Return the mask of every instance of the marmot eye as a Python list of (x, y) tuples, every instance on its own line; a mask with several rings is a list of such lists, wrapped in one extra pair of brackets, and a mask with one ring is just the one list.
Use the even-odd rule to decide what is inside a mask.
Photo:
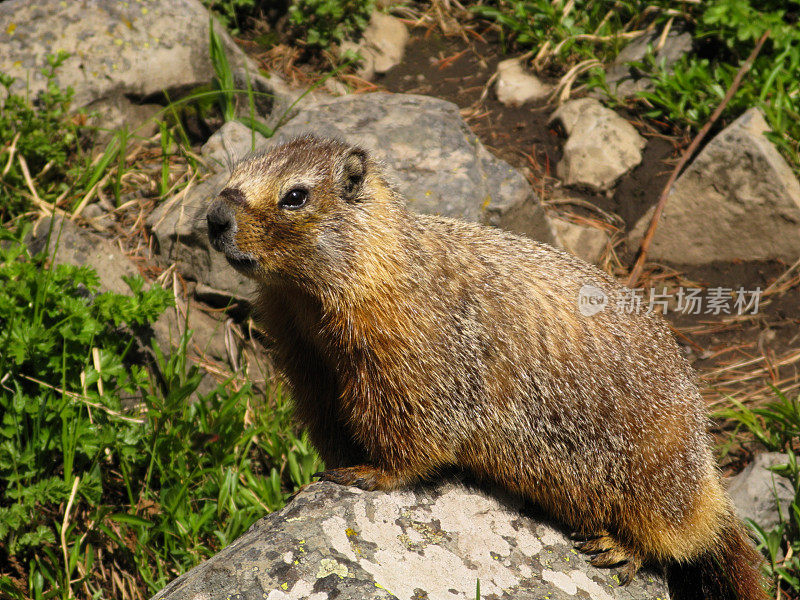
[(293, 188), (282, 197), (278, 204), (280, 208), (295, 209), (304, 206), (308, 198), (308, 191), (301, 188)]

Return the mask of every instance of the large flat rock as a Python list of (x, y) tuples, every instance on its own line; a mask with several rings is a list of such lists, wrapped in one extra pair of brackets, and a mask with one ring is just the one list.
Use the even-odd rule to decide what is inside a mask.
[(620, 587), (614, 570), (593, 568), (561, 531), (525, 513), (517, 502), (451, 483), (396, 492), (367, 492), (326, 482), (309, 485), (282, 510), (258, 521), (248, 532), (212, 558), (170, 583), (152, 600), (190, 600), (234, 598), (238, 600), (350, 599), (385, 598), (445, 600), (474, 599), (478, 578), (482, 598), (529, 600), (572, 600), (577, 597), (599, 600), (668, 598), (663, 582), (651, 571), (641, 570), (629, 587)]

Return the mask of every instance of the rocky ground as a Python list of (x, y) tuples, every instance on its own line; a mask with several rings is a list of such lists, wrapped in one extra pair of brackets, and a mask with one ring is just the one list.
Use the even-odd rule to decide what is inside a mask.
[[(158, 206), (148, 187), (157, 168), (151, 117), (163, 109), (164, 99), (211, 82), (205, 10), (199, 2), (99, 2), (88, 25), (76, 5), (8, 0), (0, 5), (0, 22), (10, 34), (0, 44), (0, 70), (19, 75), (40, 64), (56, 29), (60, 44), (73, 54), (59, 74), (59, 82), (76, 87), (75, 106), (89, 108), (99, 126), (112, 129), (124, 122), (142, 137), (125, 204), (114, 206), (98, 192), (65, 220), (55, 260), (93, 265), (105, 289), (124, 290), (121, 276), (135, 271), (173, 287), (178, 305), (150, 332), (166, 351), (186, 325), (194, 330), (194, 353), (212, 381), (239, 372), (267, 387), (273, 375), (246, 310), (252, 284), (234, 273), (207, 244), (204, 208), (223, 186), (231, 162), (255, 147), (267, 147), (302, 132), (336, 135), (362, 144), (385, 160), (405, 196), (416, 209), (500, 226), (565, 248), (625, 280), (656, 200), (688, 140), (620, 109), (614, 111), (584, 90), (563, 88), (555, 78), (536, 80), (506, 55), (491, 27), (449, 34), (404, 12), (375, 19), (367, 69), (328, 80), (309, 94), (291, 83), (315, 81), (322, 73), (265, 55), (245, 35), (239, 44), (220, 31), (237, 82), (265, 93), (256, 105), (258, 121), (278, 131), (269, 141), (236, 122), (186, 117), (202, 167), (193, 171), (176, 164), (173, 180), (178, 191)], [(164, 598), (202, 597), (202, 591), (267, 598), (332, 597), (335, 590), (350, 597), (469, 598), (479, 573), (485, 597), (574, 597), (579, 590), (594, 598), (646, 598), (664, 594), (648, 574), (632, 588), (618, 589), (608, 571), (593, 570), (569, 548), (563, 533), (539, 521), (521, 520), (501, 502), (481, 492), (452, 488), (378, 496), (344, 491), (324, 483), (307, 489), (282, 513), (257, 524), (247, 537), (159, 594)], [(769, 399), (773, 384), (789, 395), (800, 389), (800, 273), (800, 183), (764, 134), (766, 126), (758, 111), (750, 111), (712, 136), (678, 179), (660, 223), (644, 275), (632, 287), (658, 290), (680, 343), (698, 371), (710, 408), (721, 406), (724, 393), (749, 403)], [(747, 507), (764, 496), (770, 475), (756, 462), (737, 484), (737, 506), (761, 520), (771, 507)], [(735, 290), (763, 292), (756, 314), (735, 315)], [(681, 311), (681, 287), (708, 301), (724, 298), (692, 315)], [(647, 85), (629, 77), (621, 63), (609, 71), (622, 88)], [(417, 582), (374, 566), (395, 561), (410, 569)], [(673, 58), (686, 51), (686, 40), (676, 36), (663, 51)], [(419, 557), (453, 566), (420, 575)], [(726, 461), (734, 471), (751, 457), (741, 448)], [(33, 245), (44, 246), (46, 221), (33, 234)], [(294, 523), (301, 513), (315, 524), (308, 530)], [(240, 116), (251, 109), (239, 102)], [(30, 78), (33, 93), (41, 82)]]

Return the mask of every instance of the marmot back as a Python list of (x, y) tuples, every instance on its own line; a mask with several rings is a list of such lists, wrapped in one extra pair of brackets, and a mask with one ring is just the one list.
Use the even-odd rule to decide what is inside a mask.
[(625, 308), (626, 290), (602, 271), (552, 247), (490, 228), (411, 212), (365, 150), (337, 141), (308, 136), (244, 160), (208, 211), (209, 236), (235, 269), (258, 281), (257, 319), (274, 343), (275, 362), (291, 383), (298, 417), (329, 467), (322, 478), (367, 489), (391, 489), (433, 476), (442, 467), (458, 466), (532, 500), (588, 538), (581, 546), (598, 566), (624, 565), (623, 579), (629, 581), (644, 562), (665, 566), (673, 598), (766, 599), (758, 567), (760, 561), (720, 484), (709, 441), (703, 404), (689, 368), (661, 316)]

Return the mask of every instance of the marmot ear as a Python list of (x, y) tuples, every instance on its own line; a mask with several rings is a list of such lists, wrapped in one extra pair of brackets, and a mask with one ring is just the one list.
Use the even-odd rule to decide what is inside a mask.
[(356, 201), (359, 197), (361, 188), (363, 184), (367, 168), (367, 154), (362, 150), (357, 148), (349, 151), (345, 157), (342, 175), (344, 196), (347, 201)]

